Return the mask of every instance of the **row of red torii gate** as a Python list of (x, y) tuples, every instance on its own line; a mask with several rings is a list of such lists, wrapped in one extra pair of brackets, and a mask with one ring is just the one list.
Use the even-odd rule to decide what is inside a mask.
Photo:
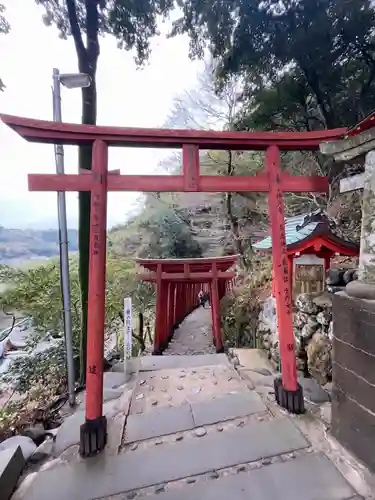
[[(29, 191), (91, 191), (90, 255), (86, 384), (86, 420), (81, 427), (80, 452), (82, 456), (90, 456), (104, 449), (107, 439), (107, 422), (103, 412), (103, 372), (106, 248), (107, 191), (164, 192), (267, 192), (272, 242), (273, 271), (275, 280), (281, 366), (281, 377), (275, 379), (276, 401), (290, 412), (299, 413), (304, 411), (303, 389), (298, 385), (295, 356), (290, 283), (286, 250), (283, 192), (303, 192), (328, 193), (329, 186), (327, 177), (292, 176), (280, 168), (280, 151), (319, 150), (320, 143), (341, 138), (347, 134), (346, 129), (311, 132), (228, 132), (124, 128), (57, 123), (5, 115), (0, 115), (1, 120), (25, 139), (32, 142), (81, 146), (92, 146), (92, 171), (76, 175), (59, 174), (28, 174)], [(185, 297), (185, 307), (192, 300), (198, 283), (209, 283), (212, 295), (213, 327), (218, 351), (222, 350), (217, 302), (225, 292), (224, 283), (232, 279), (224, 260), (210, 263), (179, 262), (175, 269), (172, 262), (142, 262), (149, 272), (145, 279), (156, 281), (157, 298), (155, 353), (162, 352), (171, 323), (187, 312), (178, 304), (182, 293)], [(182, 149), (182, 175), (124, 175), (108, 170), (108, 149), (113, 146)], [(265, 170), (255, 176), (206, 176), (200, 174), (199, 150), (214, 150), (265, 151)], [(166, 309), (174, 300), (175, 312), (166, 314)], [(128, 165), (129, 169), (134, 170), (135, 165)]]
[(184, 318), (198, 306), (198, 294), (201, 289), (209, 295), (210, 299), (212, 319), (213, 342), (218, 353), (224, 352), (224, 348), (221, 334), (220, 315), (220, 301), (231, 288), (235, 275), (235, 271), (229, 269), (235, 265), (238, 257), (232, 255), (218, 258), (180, 259), (136, 259), (137, 263), (149, 272), (139, 274), (142, 280), (155, 283), (156, 289), (156, 321), (154, 333), (154, 343), (153, 354), (160, 355), (167, 346), (172, 337), (174, 329), (182, 322)]

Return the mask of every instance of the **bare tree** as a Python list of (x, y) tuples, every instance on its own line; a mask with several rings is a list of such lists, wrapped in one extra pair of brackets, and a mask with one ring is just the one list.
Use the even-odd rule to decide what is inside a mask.
[[(236, 118), (241, 109), (242, 81), (237, 77), (229, 79), (224, 87), (218, 92), (215, 83), (215, 66), (212, 61), (205, 64), (203, 71), (199, 74), (196, 86), (190, 90), (185, 90), (175, 98), (171, 111), (165, 123), (166, 128), (191, 128), (209, 130), (233, 130)], [(253, 193), (226, 193), (224, 200), (225, 210), (225, 216), (229, 225), (232, 242), (235, 250), (241, 257), (242, 266), (248, 269), (251, 265), (251, 261), (248, 256), (252, 249), (250, 240), (242, 234), (241, 225), (251, 223), (252, 215), (256, 216), (259, 212), (257, 205), (258, 199), (257, 195)], [(210, 172), (215, 171), (220, 174), (230, 176), (255, 173), (259, 168), (259, 154), (255, 154), (232, 151), (220, 152), (210, 151), (201, 158), (201, 170)], [(239, 197), (242, 197), (247, 208), (245, 218), (242, 210), (237, 209)], [(251, 214), (250, 206), (255, 211)]]

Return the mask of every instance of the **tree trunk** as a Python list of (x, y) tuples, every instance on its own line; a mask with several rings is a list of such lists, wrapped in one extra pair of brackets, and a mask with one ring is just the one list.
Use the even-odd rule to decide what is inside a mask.
[[(90, 0), (85, 2), (86, 14), (85, 24), (86, 40), (86, 47), (83, 41), (81, 28), (78, 18), (77, 5), (75, 0), (66, 0), (66, 4), (69, 22), (78, 60), (79, 71), (88, 74), (91, 78), (91, 86), (82, 89), (82, 124), (95, 125), (97, 116), (97, 104), (96, 77), (97, 63), (100, 51), (98, 35), (99, 27), (98, 0)], [(80, 378), (83, 386), (85, 382), (86, 368), (87, 326), (88, 292), (89, 270), (90, 224), (90, 212), (91, 192), (79, 192), (79, 270), (81, 294), (82, 321), (81, 326), (80, 365)], [(91, 170), (92, 162), (92, 146), (80, 146), (79, 151), (79, 169)]]
[[(86, 367), (87, 337), (88, 292), (89, 278), (89, 257), (90, 235), (90, 212), (91, 192), (79, 192), (79, 271), (81, 294), (82, 320), (81, 329), (80, 356), (80, 374), (81, 382), (85, 383)], [(91, 87), (82, 89), (82, 124), (95, 125), (97, 116), (97, 102), (95, 73), (87, 71), (88, 67), (85, 72), (89, 73), (92, 79)], [(91, 170), (92, 164), (92, 146), (82, 146), (79, 150), (79, 169)]]
[[(241, 263), (245, 269), (249, 269), (250, 264), (246, 257), (245, 252), (244, 246), (241, 238), (238, 221), (238, 218), (234, 215), (232, 207), (232, 193), (226, 193), (226, 199), (227, 217), (231, 227), (231, 231), (236, 251), (240, 256)], [(234, 173), (233, 154), (231, 151), (228, 151), (227, 175), (231, 177)]]

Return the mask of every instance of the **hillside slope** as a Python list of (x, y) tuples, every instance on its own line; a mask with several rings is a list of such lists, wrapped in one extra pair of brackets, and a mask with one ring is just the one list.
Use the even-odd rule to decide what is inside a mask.
[[(144, 205), (140, 208), (139, 213), (124, 226), (119, 226), (110, 231), (109, 238), (111, 248), (114, 253), (131, 257), (142, 255), (152, 236), (152, 227), (147, 226), (147, 221), (166, 210), (175, 214), (182, 224), (188, 224), (191, 229), (194, 239), (199, 243), (204, 256), (218, 256), (230, 253), (237, 253), (233, 241), (230, 218), (228, 216), (228, 201), (226, 193), (197, 193), (150, 193), (144, 196)], [(233, 193), (230, 200), (231, 205), (232, 217), (237, 221), (241, 237), (245, 240), (245, 247), (250, 248), (250, 243), (263, 236), (266, 226), (266, 210), (265, 197), (257, 194), (245, 198), (239, 194)], [(201, 156), (201, 175), (221, 175), (228, 170), (228, 160), (225, 152), (211, 152)], [(250, 154), (243, 154), (237, 156), (233, 162), (233, 175), (254, 174), (258, 166)], [(179, 158), (175, 158), (175, 168), (169, 169), (169, 173), (180, 174)]]
[[(11, 229), (0, 226), (0, 264), (11, 264), (36, 259), (41, 259), (53, 257), (59, 254), (58, 230), (31, 230)], [(75, 253), (78, 249), (78, 234), (77, 230), (68, 230), (69, 250)]]

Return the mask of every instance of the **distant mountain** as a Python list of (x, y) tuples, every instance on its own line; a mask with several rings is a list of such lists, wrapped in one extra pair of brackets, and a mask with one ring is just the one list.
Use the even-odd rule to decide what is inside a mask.
[[(59, 248), (58, 231), (53, 229), (46, 230), (20, 229), (11, 229), (0, 226), (0, 263), (5, 264), (14, 264), (30, 260), (35, 260), (49, 258), (59, 255)], [(78, 231), (75, 229), (68, 230), (69, 252), (75, 252), (78, 250)]]

